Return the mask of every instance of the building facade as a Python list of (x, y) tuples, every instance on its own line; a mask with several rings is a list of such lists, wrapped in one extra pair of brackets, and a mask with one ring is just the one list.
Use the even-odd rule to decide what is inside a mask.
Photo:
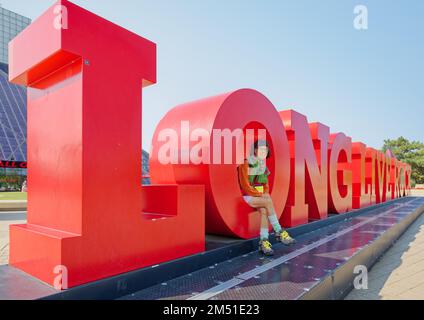
[(31, 19), (1, 7), (0, 8), (0, 62), (7, 64), (8, 62), (8, 44), (11, 40), (31, 23)]
[(0, 62), (0, 191), (11, 190), (18, 190), (26, 178), (26, 167), (21, 163), (26, 162), (26, 155), (27, 145), (26, 140), (27, 118), (26, 93), (26, 88), (12, 84), (8, 80), (7, 65)]

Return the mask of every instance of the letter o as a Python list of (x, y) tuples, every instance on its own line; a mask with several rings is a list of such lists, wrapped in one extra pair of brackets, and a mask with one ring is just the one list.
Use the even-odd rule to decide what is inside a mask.
[[(267, 140), (270, 144), (272, 155), (267, 164), (271, 172), (270, 181), (270, 190), (278, 218), (283, 211), (288, 196), (290, 176), (290, 159), (289, 146), (284, 126), (274, 105), (263, 95), (255, 90), (247, 89), (242, 89), (237, 91), (180, 105), (170, 110), (160, 122), (156, 129), (153, 137), (150, 161), (150, 172), (152, 184), (201, 184), (205, 186), (206, 210), (206, 232), (212, 234), (226, 235), (246, 239), (258, 236), (260, 228), (260, 214), (244, 202), (238, 181), (237, 164), (235, 160), (236, 150), (232, 150), (233, 160), (232, 164), (214, 164), (213, 136), (213, 130), (229, 130), (234, 131), (242, 129), (245, 134), (247, 129), (266, 129)], [(181, 123), (189, 120), (190, 128), (190, 133), (197, 129), (209, 131), (209, 156), (212, 163), (193, 164), (190, 159), (190, 164), (161, 164), (158, 154), (160, 149), (164, 142), (158, 139), (160, 131), (172, 129), (179, 134), (178, 152), (186, 154), (198, 141), (182, 141), (189, 136), (188, 132), (180, 132)], [(244, 143), (243, 139), (235, 138), (232, 143), (236, 147)]]

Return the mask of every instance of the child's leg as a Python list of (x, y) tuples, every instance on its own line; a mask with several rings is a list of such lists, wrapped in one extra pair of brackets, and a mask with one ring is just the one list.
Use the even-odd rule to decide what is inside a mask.
[(281, 242), (286, 245), (290, 245), (296, 243), (296, 242), (287, 232), (283, 230), (278, 220), (271, 196), (268, 194), (266, 194), (261, 197), (249, 197), (246, 201), (253, 207), (258, 209), (261, 214), (261, 239), (268, 239), (269, 235), (268, 224), (267, 217), (271, 224), (276, 234), (277, 241)]
[(263, 196), (266, 197), (268, 201), (267, 200), (267, 205), (266, 210), (267, 208), (269, 222), (270, 222), (273, 228), (273, 229), (276, 233), (280, 233), (283, 230), (280, 224), (276, 215), (276, 212), (273, 204), (272, 199), (269, 195), (270, 194), (267, 194)]
[(263, 197), (251, 197), (245, 196), (244, 198), (247, 203), (252, 207), (258, 210), (261, 216), (261, 227), (260, 234), (259, 251), (267, 256), (272, 256), (274, 253), (271, 243), (269, 241), (268, 211), (266, 207), (269, 200)]
[(260, 233), (259, 252), (260, 252), (267, 256), (272, 256), (274, 253), (271, 243), (269, 241), (269, 232), (268, 217), (268, 213), (266, 209), (264, 208), (259, 208), (258, 210), (261, 215), (261, 229)]
[(269, 238), (269, 233), (268, 218), (268, 214), (266, 209), (264, 208), (259, 208), (258, 212), (259, 211), (261, 215), (261, 220), (260, 239), (263, 240), (268, 240)]
[(265, 195), (265, 197), (269, 199), (267, 208), (268, 214), (268, 218), (273, 227), (274, 230), (276, 234), (276, 237), (277, 241), (281, 242), (286, 245), (290, 245), (296, 243), (296, 240), (291, 237), (287, 232), (288, 231), (284, 231), (279, 222), (275, 211), (271, 197), (269, 195)]
[(265, 206), (267, 206), (269, 201), (267, 198), (261, 197), (253, 197), (245, 196), (244, 198), (247, 203), (252, 207), (256, 209), (257, 209), (261, 216), (260, 238), (262, 240), (268, 240), (269, 238), (268, 216), (268, 211)]

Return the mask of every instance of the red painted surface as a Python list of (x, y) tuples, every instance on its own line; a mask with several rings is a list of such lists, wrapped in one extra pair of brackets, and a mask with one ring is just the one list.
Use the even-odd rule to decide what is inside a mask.
[[(178, 106), (168, 112), (158, 125), (153, 137), (150, 164), (150, 170), (152, 183), (161, 184), (173, 183), (182, 184), (200, 184), (205, 185), (206, 198), (206, 231), (210, 233), (247, 238), (257, 237), (260, 226), (260, 215), (253, 209), (245, 203), (241, 196), (237, 173), (237, 159), (238, 152), (242, 152), (245, 145), (249, 148), (254, 141), (250, 143), (245, 138), (246, 130), (266, 129), (267, 139), (271, 144), (273, 156), (267, 164), (273, 173), (271, 177), (271, 193), (279, 216), (281, 215), (288, 192), (290, 175), (289, 148), (284, 127), (275, 108), (269, 100), (261, 94), (253, 90), (244, 89)], [(171, 130), (178, 133), (180, 163), (185, 160), (186, 164), (164, 164), (160, 160), (160, 155), (171, 139), (160, 139), (158, 134)], [(180, 159), (199, 144), (200, 139), (193, 138), (193, 134), (200, 128), (207, 131), (205, 147), (205, 153), (210, 160), (210, 164), (204, 163), (199, 165), (190, 159)], [(226, 143), (224, 139), (214, 140), (214, 134), (226, 129), (235, 132), (243, 132), (240, 136), (235, 135), (230, 144)], [(181, 129), (181, 122), (190, 120), (190, 128), (186, 131)], [(225, 164), (224, 159), (227, 151), (232, 160), (231, 164)], [(221, 148), (213, 148), (214, 141), (221, 141)], [(246, 154), (239, 154), (241, 161), (245, 158)], [(192, 137), (191, 141), (185, 142), (188, 137)]]
[[(353, 208), (358, 208), (409, 194), (411, 167), (362, 143), (354, 143), (343, 133), (331, 134), (328, 127), (319, 123), (308, 123), (305, 116), (292, 110), (278, 112), (270, 101), (257, 91), (245, 89), (180, 105), (169, 111), (159, 124), (153, 138), (150, 165), (150, 175), (154, 185), (141, 188), (141, 132), (142, 104), (141, 89), (156, 82), (156, 45), (67, 1), (63, 0), (56, 4), (67, 7), (68, 29), (54, 29), (54, 6), (12, 41), (10, 47), (10, 81), (28, 87), (28, 224), (10, 226), (10, 263), (50, 284), (56, 280), (55, 267), (62, 265), (68, 269), (69, 287), (203, 251), (205, 232), (244, 238), (258, 237), (260, 215), (243, 201), (237, 177), (237, 165), (246, 158), (254, 141), (265, 137), (270, 145), (272, 156), (266, 161), (270, 172), (270, 190), (277, 214), (284, 226), (294, 226), (325, 218), (330, 213), (344, 213)], [(230, 132), (228, 145), (219, 134)], [(177, 149), (166, 149), (174, 141)], [(163, 162), (164, 157), (176, 163)], [(264, 137), (257, 133), (263, 129)]]
[(28, 221), (26, 225), (15, 225), (10, 228), (10, 263), (50, 284), (54, 284), (54, 268), (59, 265), (68, 267), (69, 287), (203, 251), (204, 247), (204, 186), (179, 185), (141, 187), (141, 88), (156, 82), (156, 45), (67, 1), (58, 1), (68, 8), (69, 29), (57, 29), (53, 28), (54, 6), (32, 24), (11, 43), (10, 78), (12, 82), (28, 86)]
[(365, 175), (365, 182), (367, 186), (369, 186), (371, 194), (370, 198), (370, 204), (376, 204), (376, 171), (375, 167), (376, 151), (375, 149), (367, 147), (366, 150), (366, 154)]
[(352, 171), (350, 166), (352, 159), (352, 144), (351, 139), (341, 132), (336, 134), (331, 134), (329, 141), (329, 169), (328, 167), (329, 174), (328, 178), (329, 182), (329, 211), (335, 213), (344, 213), (348, 211), (352, 208)]
[(393, 158), (390, 158), (390, 169), (389, 167), (390, 173), (390, 178), (388, 183), (389, 185), (388, 186), (390, 197), (390, 199), (394, 199), (398, 197), (398, 190), (397, 190), (395, 182), (396, 182), (398, 173), (397, 166), (397, 159)]
[(371, 183), (366, 181), (366, 145), (360, 142), (356, 142), (352, 144), (352, 197), (352, 209), (358, 209), (367, 206), (371, 204), (372, 187)]
[(291, 168), (291, 175), (289, 195), (283, 214), (282, 221), (283, 225), (289, 227), (307, 223), (311, 220), (319, 220), (327, 217), (328, 209), (328, 156), (327, 152), (329, 137), (329, 128), (321, 123), (316, 123), (308, 124), (307, 119), (304, 115), (292, 110), (289, 110), (280, 112), (280, 116), (286, 128), (290, 146)]
[(386, 169), (385, 171), (386, 164), (386, 160), (385, 155), (381, 151), (377, 151), (376, 154), (376, 168), (375, 166), (376, 172), (376, 181), (375, 185), (376, 195), (376, 202), (379, 203), (385, 202), (386, 198), (385, 189), (385, 183)]

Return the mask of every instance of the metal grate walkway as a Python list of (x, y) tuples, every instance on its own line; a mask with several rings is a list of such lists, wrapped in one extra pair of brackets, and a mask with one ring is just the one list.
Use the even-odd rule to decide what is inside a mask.
[[(384, 245), (389, 246), (382, 236), (413, 214), (417, 216), (424, 210), (424, 198), (405, 198), (384, 206), (375, 208), (366, 213), (314, 231), (298, 238), (298, 243), (291, 247), (286, 247), (280, 244), (274, 246), (276, 253), (272, 258), (260, 256), (256, 251), (230, 260), (225, 261), (178, 278), (156, 285), (121, 298), (127, 300), (150, 300), (155, 299), (178, 300), (258, 300), (267, 299), (278, 300), (299, 299), (303, 298), (318, 287), (336, 272), (346, 265), (367, 248), (372, 250), (371, 245), (378, 245), (375, 250), (381, 249)], [(378, 259), (368, 252), (368, 259)], [(340, 288), (342, 295), (345, 288)]]

